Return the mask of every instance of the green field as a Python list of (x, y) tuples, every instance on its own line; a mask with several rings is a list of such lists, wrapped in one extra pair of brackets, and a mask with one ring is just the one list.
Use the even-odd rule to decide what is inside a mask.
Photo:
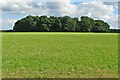
[(30, 32), (32, 33), (2, 33), (2, 73), (3, 78), (24, 78), (22, 77), (29, 78), (52, 78), (82, 78), (86, 77), (90, 78), (97, 77), (118, 77), (118, 34), (112, 33), (34, 33)]

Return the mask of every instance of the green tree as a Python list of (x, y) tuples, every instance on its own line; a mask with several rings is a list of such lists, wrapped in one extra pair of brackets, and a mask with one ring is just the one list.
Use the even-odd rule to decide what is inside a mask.
[(33, 31), (35, 27), (37, 22), (35, 20), (34, 22), (33, 16), (29, 16), (31, 15), (27, 16), (27, 17), (17, 21), (15, 24), (14, 28), (12, 29), (15, 31)]
[(65, 17), (60, 17), (61, 22), (62, 26), (62, 31), (75, 31), (76, 30), (76, 26), (77, 24), (76, 20), (68, 16), (63, 16)]
[(108, 32), (109, 31), (110, 25), (102, 20), (95, 20), (95, 25), (92, 29), (93, 32)]
[(86, 16), (82, 16), (81, 19), (80, 23), (81, 29), (81, 31), (86, 32), (90, 32), (92, 28), (93, 26), (94, 28), (94, 23), (95, 25), (94, 21), (95, 20)]
[(48, 23), (49, 21), (47, 17), (48, 16), (43, 16), (39, 17), (39, 20), (36, 27), (36, 31), (49, 31)]
[(79, 19), (75, 17), (74, 20), (75, 31), (80, 32), (81, 31), (81, 27)]
[(49, 17), (50, 25), (49, 23), (50, 31), (60, 31), (61, 29), (62, 24), (61, 23), (60, 19), (57, 17), (51, 16)]
[(95, 20), (91, 18), (86, 16), (82, 16), (80, 21), (79, 19), (75, 17), (73, 18), (69, 16), (58, 17), (52, 16), (49, 17), (45, 16), (32, 16), (30, 15), (25, 18), (21, 18), (23, 19), (17, 21), (14, 26), (13, 29), (15, 31), (72, 31), (76, 32), (74, 31), (92, 32), (90, 31), (95, 32), (107, 32), (111, 29), (109, 29), (110, 27), (111, 26), (107, 23), (101, 20)]

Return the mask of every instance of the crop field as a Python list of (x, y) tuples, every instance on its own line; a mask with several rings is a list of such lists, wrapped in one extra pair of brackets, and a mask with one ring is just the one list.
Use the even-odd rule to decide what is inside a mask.
[(2, 77), (5, 78), (85, 78), (96, 78), (100, 77), (111, 78), (117, 78), (118, 76), (118, 34), (116, 33), (72, 33), (48, 32), (44, 32), (38, 33), (40, 32), (32, 33), (33, 32), (25, 33), (17, 33), (15, 32), (11, 33), (7, 32), (9, 33), (2, 33)]

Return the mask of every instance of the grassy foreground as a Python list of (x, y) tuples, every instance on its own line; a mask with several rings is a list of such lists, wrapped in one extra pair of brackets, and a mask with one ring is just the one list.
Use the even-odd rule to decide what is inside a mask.
[(57, 78), (81, 78), (86, 77), (90, 78), (95, 77), (119, 77), (117, 76), (118, 68), (118, 34), (108, 33), (3, 33), (2, 36), (2, 42), (3, 40), (2, 47), (2, 56), (3, 60), (2, 65), (3, 78), (24, 78), (22, 77), (29, 78)]

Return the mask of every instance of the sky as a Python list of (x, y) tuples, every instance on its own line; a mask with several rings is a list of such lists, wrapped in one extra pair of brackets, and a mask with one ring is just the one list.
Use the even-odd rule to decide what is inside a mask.
[(93, 0), (2, 0), (2, 2), (0, 2), (0, 29), (6, 30), (8, 29), (12, 29), (16, 21), (25, 17), (28, 15), (40, 16), (44, 15), (51, 16), (63, 16), (67, 15), (68, 16), (81, 18), (79, 17), (84, 16), (88, 16), (96, 20), (96, 19), (103, 20), (108, 23), (109, 23), (111, 27), (109, 28), (113, 28), (118, 29), (118, 24), (120, 21), (118, 21), (118, 17), (120, 14), (118, 6), (118, 0), (95, 0), (97, 1)]

